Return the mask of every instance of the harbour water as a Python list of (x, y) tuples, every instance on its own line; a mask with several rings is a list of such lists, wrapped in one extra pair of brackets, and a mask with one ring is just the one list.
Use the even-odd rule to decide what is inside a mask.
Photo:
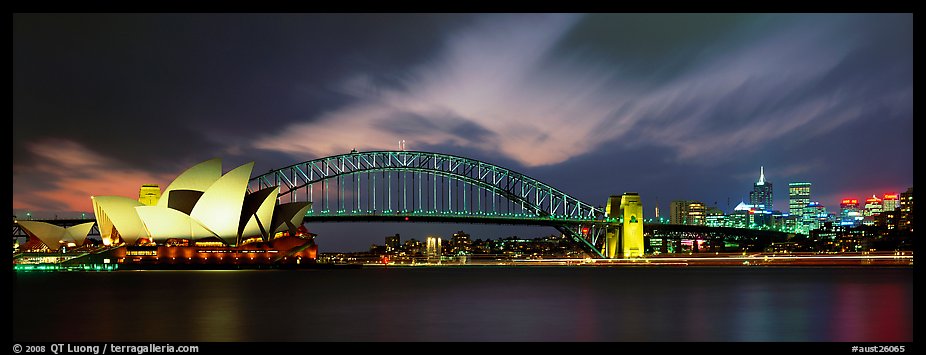
[(514, 341), (825, 341), (913, 341), (913, 276), (912, 267), (681, 267), (393, 267), (341, 270), (164, 271), (70, 272), (34, 272), (14, 274), (13, 337), (15, 341)]

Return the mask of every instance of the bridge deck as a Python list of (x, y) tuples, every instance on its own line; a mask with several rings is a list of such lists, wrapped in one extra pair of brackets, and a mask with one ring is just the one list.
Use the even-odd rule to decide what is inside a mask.
[(445, 214), (410, 214), (401, 213), (397, 214), (308, 214), (303, 221), (320, 223), (327, 222), (415, 222), (482, 224), (526, 225), (545, 226), (580, 225), (607, 225), (609, 222), (594, 220), (532, 217), (514, 216), (481, 215)]

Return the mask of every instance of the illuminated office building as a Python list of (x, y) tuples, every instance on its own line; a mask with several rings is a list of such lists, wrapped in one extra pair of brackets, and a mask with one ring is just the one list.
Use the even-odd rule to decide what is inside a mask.
[(726, 217), (723, 212), (723, 211), (715, 207), (711, 207), (706, 210), (705, 225), (713, 227), (724, 227), (726, 222)]
[(840, 225), (845, 226), (858, 226), (863, 221), (864, 217), (860, 211), (858, 201), (857, 199), (847, 199), (842, 200), (840, 204)]
[(793, 182), (789, 184), (789, 215), (793, 218), (799, 218), (803, 214), (804, 208), (810, 201), (810, 197), (811, 183), (807, 182)]
[(816, 201), (812, 201), (805, 206), (801, 218), (803, 226), (807, 230), (813, 230), (818, 229), (826, 222), (828, 215), (825, 206)]
[(869, 217), (876, 216), (883, 211), (883, 207), (882, 200), (878, 198), (873, 194), (872, 197), (867, 199), (866, 202), (864, 212), (864, 216)]
[(892, 211), (900, 207), (899, 200), (899, 195), (896, 193), (887, 193), (889, 194), (884, 194), (882, 202), (882, 211)]

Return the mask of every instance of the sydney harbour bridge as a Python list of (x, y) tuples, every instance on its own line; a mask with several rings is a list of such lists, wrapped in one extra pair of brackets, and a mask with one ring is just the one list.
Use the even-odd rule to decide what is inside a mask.
[[(641, 256), (644, 250), (642, 207), (638, 195), (631, 193), (608, 197), (605, 208), (578, 199), (561, 190), (534, 178), (501, 166), (469, 158), (441, 153), (401, 151), (358, 151), (310, 160), (272, 170), (250, 179), (247, 191), (254, 192), (269, 187), (280, 186), (279, 203), (309, 201), (313, 204), (304, 219), (305, 223), (343, 222), (477, 223), (482, 224), (548, 226), (554, 228), (585, 250), (590, 257), (605, 258)], [(785, 240), (788, 235), (782, 232), (734, 228), (670, 225), (645, 225), (649, 240), (658, 228), (671, 236), (662, 235), (663, 250), (670, 239), (680, 243), (682, 238), (707, 240), (712, 252), (717, 244), (723, 248), (725, 238), (751, 238), (757, 240)], [(61, 220), (47, 222), (67, 224), (77, 221)], [(14, 223), (14, 238), (17, 234), (17, 227)]]
[[(643, 225), (642, 210), (638, 196), (609, 196), (605, 208), (580, 200), (559, 189), (537, 179), (498, 165), (464, 157), (440, 153), (413, 151), (353, 151), (349, 153), (310, 160), (273, 170), (250, 180), (249, 192), (280, 185), (280, 202), (313, 201), (313, 206), (304, 219), (308, 223), (333, 222), (438, 222), (551, 226), (582, 247), (591, 257), (604, 258), (639, 256), (644, 248), (643, 234), (645, 230), (649, 238), (659, 237), (662, 251), (671, 243), (680, 244), (683, 238), (706, 241), (711, 251), (723, 249), (724, 240), (745, 238), (762, 245), (774, 240), (785, 240), (788, 235), (783, 232), (734, 228), (674, 225)], [(623, 208), (628, 197), (637, 204), (632, 208)], [(631, 228), (634, 222), (638, 228)]]

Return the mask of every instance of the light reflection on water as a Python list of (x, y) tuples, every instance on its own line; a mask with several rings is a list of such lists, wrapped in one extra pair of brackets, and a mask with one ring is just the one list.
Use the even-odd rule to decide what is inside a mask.
[(14, 279), (14, 340), (27, 341), (501, 341), (912, 341), (912, 268), (694, 268), (478, 267), (474, 268), (443, 268), (213, 272), (183, 271), (91, 273), (18, 273)]

